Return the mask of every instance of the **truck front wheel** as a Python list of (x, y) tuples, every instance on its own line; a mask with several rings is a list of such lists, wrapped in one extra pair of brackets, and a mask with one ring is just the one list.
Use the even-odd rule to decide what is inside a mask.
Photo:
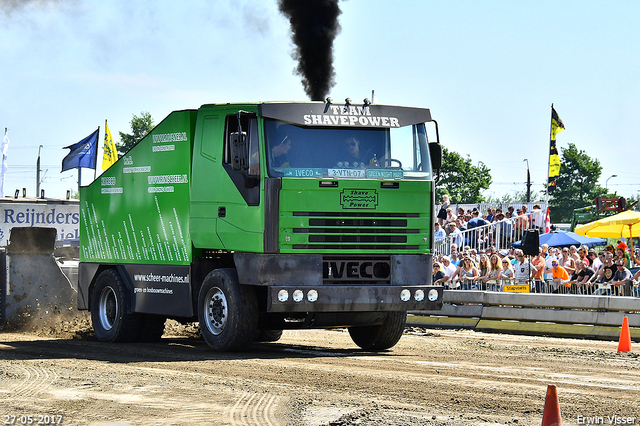
[(122, 342), (131, 342), (136, 341), (141, 331), (142, 321), (140, 315), (126, 313), (125, 302), (126, 288), (119, 274), (114, 269), (107, 269), (99, 275), (93, 289), (91, 304), (91, 315), (94, 331), (97, 339), (101, 341)]
[(405, 328), (407, 317), (407, 311), (398, 311), (388, 313), (384, 322), (380, 325), (352, 327), (348, 329), (350, 336), (355, 344), (361, 348), (367, 350), (385, 350), (391, 348), (400, 340)]
[(256, 334), (258, 317), (257, 296), (253, 288), (239, 284), (237, 274), (234, 269), (220, 269), (210, 272), (205, 279), (199, 292), (198, 305), (198, 315), (201, 332), (205, 341), (213, 350), (221, 352), (226, 351), (237, 351), (245, 349), (253, 340)]

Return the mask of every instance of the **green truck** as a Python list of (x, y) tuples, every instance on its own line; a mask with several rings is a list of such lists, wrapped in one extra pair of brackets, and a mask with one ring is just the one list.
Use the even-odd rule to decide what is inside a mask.
[[(78, 309), (90, 310), (96, 337), (102, 341), (154, 341), (162, 335), (166, 318), (199, 323), (204, 340), (215, 351), (244, 350), (252, 341), (277, 341), (285, 329), (347, 327), (354, 343), (367, 350), (390, 349), (401, 337), (409, 310), (434, 310), (442, 308), (442, 287), (432, 285), (432, 233), (434, 197), (434, 170), (439, 169), (442, 153), (437, 134), (437, 126), (428, 109), (370, 104), (332, 103), (328, 102), (216, 104), (171, 113), (92, 184), (80, 189), (80, 254), (78, 296)], [(434, 142), (428, 141), (427, 132), (436, 134)]]

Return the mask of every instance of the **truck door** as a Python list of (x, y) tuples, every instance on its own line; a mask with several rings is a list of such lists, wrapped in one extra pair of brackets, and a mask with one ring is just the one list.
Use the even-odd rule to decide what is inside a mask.
[(221, 174), (221, 187), (217, 188), (218, 198), (215, 202), (218, 204), (217, 233), (226, 250), (261, 252), (263, 245), (263, 222), (260, 205), (260, 160), (258, 122), (255, 114), (242, 113), (227, 115), (225, 120), (224, 135), (223, 157), (222, 166), (225, 172)]

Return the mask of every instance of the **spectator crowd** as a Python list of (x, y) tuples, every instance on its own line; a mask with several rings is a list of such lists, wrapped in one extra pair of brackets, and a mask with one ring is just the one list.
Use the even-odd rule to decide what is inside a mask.
[(487, 207), (487, 213), (483, 214), (476, 208), (465, 211), (463, 207), (458, 207), (456, 212), (450, 205), (446, 194), (442, 203), (439, 205), (434, 235), (435, 243), (435, 252), (440, 253), (449, 253), (453, 244), (459, 247), (467, 245), (477, 250), (496, 245), (497, 249), (510, 248), (513, 243), (521, 240), (525, 232), (530, 229), (536, 229), (541, 232), (545, 232), (545, 224), (546, 216), (539, 203), (534, 205), (530, 212), (526, 204), (521, 207), (508, 206), (505, 211), (499, 207)]
[(536, 256), (526, 256), (522, 250), (512, 248), (512, 243), (521, 239), (527, 229), (537, 229), (544, 232), (545, 216), (539, 204), (535, 205), (532, 212), (528, 212), (526, 204), (517, 210), (510, 206), (505, 213), (499, 208), (488, 208), (487, 214), (481, 215), (477, 209), (465, 212), (463, 208), (454, 213), (446, 197), (440, 207), (434, 233), (436, 245), (433, 267), (433, 281), (449, 289), (502, 291), (506, 284), (528, 284), (531, 292), (548, 293), (596, 294), (633, 296), (640, 297), (638, 290), (639, 270), (634, 274), (629, 270), (640, 266), (640, 253), (621, 240), (616, 247), (610, 245), (597, 251), (586, 246), (550, 247), (544, 243)]

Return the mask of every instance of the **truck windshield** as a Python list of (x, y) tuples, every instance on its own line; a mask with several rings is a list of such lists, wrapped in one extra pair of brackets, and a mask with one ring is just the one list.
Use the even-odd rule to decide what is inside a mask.
[(273, 177), (348, 178), (375, 179), (405, 179), (432, 180), (432, 173), (426, 129), (424, 123), (400, 128), (358, 128), (304, 127), (266, 118), (264, 124), (266, 144), (268, 174)]

